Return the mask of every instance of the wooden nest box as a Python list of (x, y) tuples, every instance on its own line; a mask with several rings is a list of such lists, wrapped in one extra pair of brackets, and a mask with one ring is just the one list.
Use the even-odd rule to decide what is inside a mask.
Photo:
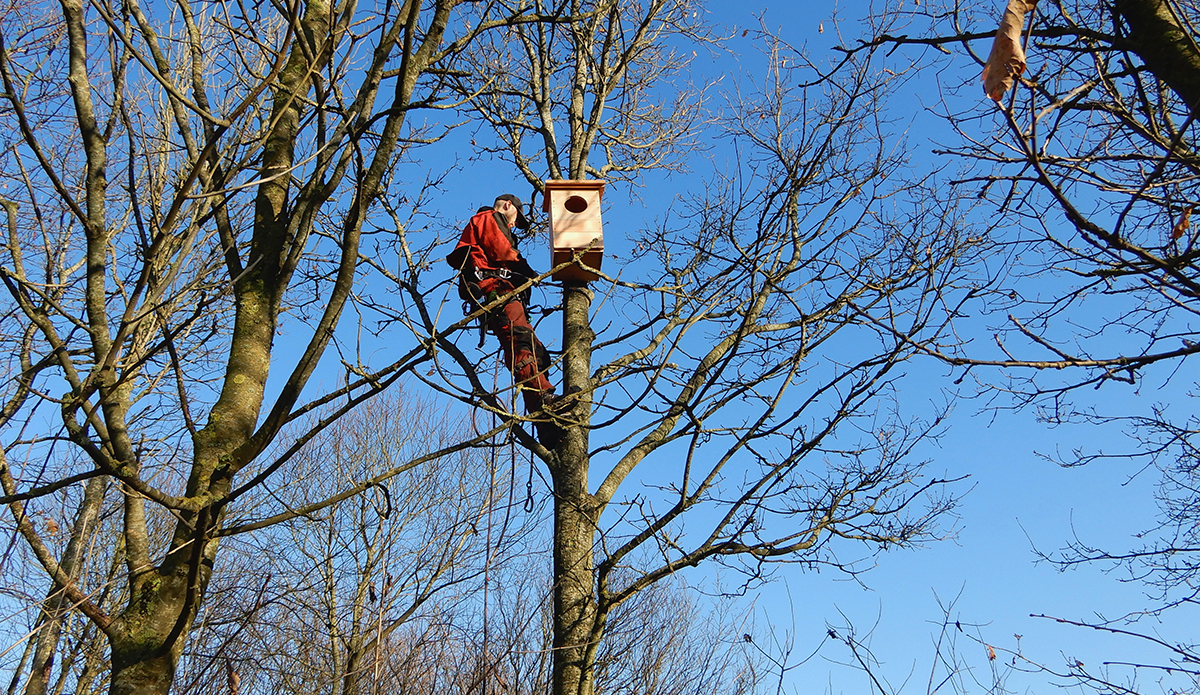
[[(601, 201), (605, 182), (586, 180), (551, 180), (545, 182), (544, 201), (543, 209), (549, 216), (552, 268), (568, 262), (578, 256), (582, 264), (594, 269), (600, 269), (603, 256), (603, 237), (601, 215)], [(590, 282), (599, 278), (595, 273), (586, 269), (577, 262), (559, 270), (551, 276), (558, 281)]]

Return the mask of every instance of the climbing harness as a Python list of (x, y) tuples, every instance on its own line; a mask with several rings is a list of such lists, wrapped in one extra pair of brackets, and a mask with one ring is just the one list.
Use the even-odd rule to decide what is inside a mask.
[[(511, 290), (511, 281), (514, 277), (519, 280), (525, 279), (521, 275), (515, 274), (508, 268), (499, 269), (474, 269), (461, 271), (458, 286), (458, 292), (463, 304), (463, 314), (468, 315), (493, 303), (502, 296), (496, 289), (483, 290), (482, 282), (491, 279), (499, 279), (508, 282)], [(502, 311), (502, 306), (493, 309), (480, 316), (478, 321), (479, 339), (478, 347), (483, 347), (492, 317), (498, 308)], [(532, 287), (528, 287), (513, 297), (529, 310)]]

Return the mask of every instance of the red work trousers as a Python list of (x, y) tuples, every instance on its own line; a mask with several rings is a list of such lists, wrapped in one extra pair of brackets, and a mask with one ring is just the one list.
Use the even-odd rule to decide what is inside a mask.
[[(528, 319), (523, 304), (515, 298), (489, 314), (489, 327), (499, 340), (506, 363), (512, 373), (514, 383), (521, 392), (528, 412), (534, 412), (541, 409), (546, 397), (553, 394), (553, 387), (543, 370), (549, 365), (539, 364), (538, 353), (546, 354), (545, 349), (538, 340)], [(485, 278), (478, 283), (485, 294), (494, 292), (499, 296), (513, 291), (513, 285), (504, 278)]]

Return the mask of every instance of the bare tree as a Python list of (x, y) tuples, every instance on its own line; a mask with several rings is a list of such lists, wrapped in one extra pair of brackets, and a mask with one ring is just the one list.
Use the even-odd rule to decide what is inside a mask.
[[(1196, 231), (1190, 224), (1194, 175), (1192, 94), (1188, 85), (1198, 58), (1192, 26), (1194, 6), (1165, 0), (1091, 1), (1046, 5), (1031, 15), (1025, 31), (1031, 70), (997, 107), (979, 97), (979, 110), (946, 114), (962, 139), (940, 151), (972, 167), (955, 185), (995, 204), (997, 222), (1017, 231), (992, 239), (1007, 252), (1010, 265), (977, 292), (989, 301), (989, 313), (1010, 313), (999, 359), (983, 359), (979, 347), (937, 353), (955, 365), (1004, 367), (1015, 375), (1022, 370), (1075, 370), (1061, 386), (1030, 384), (1028, 397), (1046, 402), (1075, 387), (1117, 381), (1133, 383), (1143, 368), (1161, 361), (1177, 361), (1199, 350), (1188, 326), (1196, 291)], [(947, 21), (930, 29), (946, 33), (916, 38), (891, 36), (894, 27), (882, 26), (872, 40), (844, 50), (847, 56), (876, 44), (961, 45), (978, 66), (984, 63), (976, 47), (991, 42), (996, 18), (953, 5), (926, 11)], [(1053, 283), (1031, 284), (1030, 276), (1053, 270)], [(1082, 317), (1094, 302), (1104, 305), (1088, 323)], [(956, 101), (975, 98), (954, 91)]]
[[(339, 328), (347, 306), (366, 279), (369, 219), (387, 194), (390, 212), (410, 210), (422, 187), (394, 179), (396, 161), (406, 150), (439, 135), (405, 126), (410, 110), (445, 105), (444, 74), (453, 56), (487, 29), (533, 19), (454, 0), (387, 2), (365, 8), (351, 2), (141, 4), (68, 0), (59, 4), (26, 2), (0, 20), (0, 79), (3, 83), (4, 152), (0, 154), (6, 231), (1, 276), (8, 296), (0, 330), (12, 377), (2, 388), (0, 485), (23, 550), (37, 560), (45, 592), (25, 689), (46, 693), (66, 611), (81, 613), (109, 646), (112, 693), (166, 693), (204, 601), (222, 540), (326, 509), (421, 463), (464, 448), (470, 441), (454, 441), (364, 478), (346, 476), (338, 493), (262, 518), (249, 519), (243, 509), (310, 439), (430, 356), (431, 345), (393, 346), (384, 364), (368, 364), (353, 332)], [(348, 378), (345, 384), (302, 397), (335, 342)], [(115, 569), (107, 578), (84, 572), (81, 557), (101, 519), (116, 530), (95, 566)], [(302, 420), (310, 426), (284, 436), (285, 425)]]
[[(1076, 451), (1062, 462), (1079, 465), (1100, 458), (1142, 459), (1164, 473), (1160, 496), (1164, 522), (1144, 535), (1151, 541), (1138, 549), (1105, 551), (1084, 542), (1059, 559), (1068, 564), (1091, 559), (1125, 562), (1163, 589), (1164, 605), (1195, 599), (1194, 525), (1197, 419), (1186, 407), (1182, 417), (1166, 402), (1141, 412), (1098, 407), (1080, 398), (1080, 387), (1120, 389), (1122, 384), (1150, 390), (1179, 377), (1186, 359), (1200, 349), (1196, 329), (1200, 250), (1190, 217), (1197, 203), (1196, 110), (1200, 72), (1196, 4), (1171, 0), (1083, 0), (1038, 6), (1023, 26), (1029, 70), (996, 105), (982, 98), (971, 80), (964, 93), (959, 83), (944, 84), (945, 118), (959, 136), (938, 151), (964, 165), (964, 174), (954, 183), (960, 195), (980, 198), (993, 228), (987, 236), (992, 253), (972, 292), (957, 309), (962, 316), (977, 313), (995, 320), (987, 329), (996, 341), (926, 342), (919, 348), (973, 375), (986, 387), (1012, 395), (1017, 405), (1034, 404), (1049, 423), (1077, 420), (1103, 426), (1124, 425), (1132, 440), (1128, 451)], [(932, 64), (932, 45), (957, 58), (950, 48), (959, 48), (972, 77), (994, 35), (996, 17), (953, 2), (907, 14), (896, 12), (882, 19), (873, 38), (842, 50), (847, 57), (880, 45), (913, 45), (925, 52), (914, 60)]]
[[(553, 497), (553, 694), (588, 695), (596, 691), (600, 658), (615, 610), (677, 572), (713, 559), (736, 567), (750, 583), (768, 574), (773, 561), (832, 566), (856, 573), (857, 562), (834, 551), (870, 554), (882, 548), (913, 545), (938, 537), (938, 520), (954, 506), (940, 479), (923, 477), (913, 447), (937, 428), (938, 414), (922, 422), (893, 410), (896, 383), (918, 337), (933, 339), (945, 324), (942, 304), (961, 279), (955, 260), (971, 246), (950, 211), (920, 180), (902, 180), (905, 162), (884, 114), (884, 97), (904, 76), (877, 70), (869, 55), (852, 57), (853, 69), (819, 85), (795, 87), (821, 75), (800, 51), (767, 39), (772, 73), (762, 84), (730, 97), (717, 136), (731, 140), (742, 157), (732, 170), (714, 176), (703, 191), (679, 192), (677, 212), (633, 239), (635, 257), (593, 285), (563, 285), (562, 388), (575, 399), (562, 444), (550, 451), (520, 431), (518, 437), (547, 465)], [(506, 66), (462, 76), (462, 93), (478, 94), (467, 110), (495, 128), (500, 148), (539, 190), (543, 177), (636, 179), (644, 170), (665, 166), (699, 134), (700, 113), (668, 96), (659, 110), (640, 109), (668, 69), (682, 63), (669, 42), (697, 34), (695, 2), (649, 0), (645, 2), (569, 2), (567, 8), (586, 19), (568, 26), (521, 25), (508, 34), (502, 50), (480, 47), (475, 62)], [(507, 414), (509, 409), (487, 389), (478, 358), (465, 346), (442, 340), (436, 384), (465, 401)], [(439, 336), (435, 321), (410, 324), (422, 341)]]
[[(368, 492), (309, 515), (276, 524), (260, 533), (232, 539), (214, 570), (207, 603), (191, 647), (185, 651), (178, 680), (180, 693), (219, 691), (228, 663), (246, 689), (298, 693), (352, 693), (395, 692), (401, 686), (392, 679), (398, 648), (460, 604), (471, 605), (491, 562), (502, 561), (528, 530), (513, 512), (522, 502), (504, 497), (497, 477), (508, 472), (494, 468), (479, 453), (461, 452), (395, 477)], [(335, 495), (357, 480), (371, 479), (429, 451), (446, 445), (455, 429), (446, 410), (403, 390), (400, 397), (389, 394), (364, 405), (335, 424), (298, 454), (288, 475), (258, 493), (246, 511), (260, 518)], [(412, 644), (403, 657), (410, 662), (423, 658), (423, 650)], [(495, 533), (489, 532), (488, 522), (495, 517)], [(416, 674), (421, 668), (410, 665), (406, 672)], [(506, 510), (511, 523), (501, 526)]]
[[(512, 692), (533, 695), (550, 692), (549, 559), (543, 551), (545, 510), (539, 503), (528, 513), (524, 475), (530, 462), (494, 448), (480, 452), (464, 452), (407, 472), (364, 495), (245, 537), (235, 537), (220, 556), (191, 641), (182, 656), (176, 681), (179, 693), (219, 692), (232, 672), (243, 692), (346, 693)], [(647, 590), (614, 613), (609, 636), (599, 653), (597, 682), (604, 691), (639, 693), (749, 692), (757, 685), (755, 663), (746, 656), (741, 634), (753, 630), (736, 606), (724, 600), (714, 609), (670, 581)], [(343, 418), (296, 456), (293, 471), (262, 491), (252, 509), (256, 517), (303, 505), (306, 499), (334, 494), (350, 479), (368, 478), (433, 447), (454, 432), (445, 414), (402, 390), (403, 398), (384, 395)]]
[[(549, 618), (552, 693), (590, 695), (604, 679), (637, 683), (606, 656), (637, 647), (617, 621), (685, 567), (722, 560), (756, 582), (778, 561), (859, 571), (858, 557), (939, 537), (939, 518), (954, 507), (940, 479), (924, 477), (913, 448), (938, 427), (938, 412), (921, 421), (895, 410), (895, 386), (917, 343), (935, 341), (945, 324), (944, 304), (961, 281), (956, 259), (970, 247), (947, 201), (910, 179), (881, 106), (904, 75), (879, 71), (866, 51), (835, 78), (796, 88), (818, 72), (802, 53), (766, 38), (773, 71), (764, 83), (731, 97), (715, 134), (735, 142), (743, 158), (700, 191), (681, 193), (677, 212), (641, 234), (621, 278), (564, 287), (562, 383), (576, 398), (563, 444), (551, 452), (531, 438), (487, 376), (489, 362), (455, 339), (466, 322), (443, 311), (452, 282), (432, 263), (445, 249), (413, 222), (439, 179), (407, 186), (395, 164), (408, 149), (437, 139), (441, 130), (406, 126), (410, 110), (455, 107), (495, 127), (493, 142), (537, 188), (543, 177), (637, 179), (643, 171), (678, 166), (709, 117), (696, 104), (704, 87), (681, 90), (664, 105), (658, 90), (687, 63), (671, 42), (709, 38), (687, 0), (430, 3), (177, 4), (170, 9), (65, 1), (22, 29), (4, 18), (0, 62), (10, 139), (1, 170), (9, 201), (3, 278), (11, 299), (0, 335), (16, 364), (0, 418), (5, 437), (0, 483), (21, 543), (44, 573), (46, 626), (77, 610), (110, 647), (111, 693), (165, 693), (197, 627), (219, 627), (221, 610), (203, 611), (222, 548), (269, 527), (296, 528), (390, 479), (508, 432), (548, 467), (553, 498)], [(337, 492), (257, 511), (299, 472), (303, 447), (405, 374), (498, 419), (375, 472), (348, 476)], [(83, 544), (99, 519), (118, 532), (94, 567), (116, 568), (98, 583), (37, 525), (56, 501), (66, 508)], [(328, 669), (348, 691), (365, 686), (357, 664), (381, 654), (364, 631), (366, 611), (357, 597), (317, 605), (347, 607), (357, 640)], [(443, 646), (445, 664), (464, 654), (492, 674), (490, 645), (456, 654), (442, 632), (392, 633), (393, 638)], [(248, 581), (229, 590), (231, 614), (256, 614), (274, 594)], [(347, 380), (302, 399), (332, 345)], [(349, 306), (386, 317), (347, 331), (340, 320)], [(211, 683), (215, 673), (188, 652), (188, 684)], [(375, 327), (388, 330), (386, 362), (371, 363)], [(385, 663), (392, 674), (413, 673), (396, 649)], [(370, 587), (361, 572), (347, 581), (356, 597)], [(348, 508), (367, 514), (377, 501), (368, 496)], [(651, 679), (629, 688), (675, 688)]]

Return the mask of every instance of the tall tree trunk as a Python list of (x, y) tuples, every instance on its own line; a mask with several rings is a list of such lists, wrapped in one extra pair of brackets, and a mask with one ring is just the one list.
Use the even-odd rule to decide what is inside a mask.
[[(110, 695), (167, 695), (173, 682), (175, 669), (207, 587), (218, 542), (207, 535), (216, 525), (210, 508), (190, 516), (196, 530), (188, 542), (176, 545), (159, 567), (148, 569), (135, 578), (128, 605), (108, 631), (112, 652)], [(217, 490), (218, 496), (228, 491)]]
[(553, 695), (592, 695), (597, 616), (593, 550), (598, 519), (598, 507), (588, 489), (589, 456), (588, 445), (591, 394), (590, 361), (594, 334), (590, 328), (589, 313), (592, 294), (585, 284), (568, 283), (564, 290), (564, 339), (563, 386), (567, 394), (577, 389), (580, 397), (569, 419), (580, 424), (569, 427), (551, 472), (555, 495), (554, 545)]
[[(209, 535), (219, 524), (221, 506), (232, 487), (232, 477), (254, 453), (245, 451), (260, 418), (282, 298), (288, 285), (304, 237), (290, 235), (291, 211), (288, 204), (292, 183), (287, 173), (294, 164), (295, 142), (315, 75), (326, 64), (337, 38), (329, 0), (305, 0), (288, 60), (273, 87), (270, 130), (263, 145), (261, 169), (265, 179), (257, 189), (253, 232), (247, 252), (250, 263), (240, 277), (232, 279), (236, 311), (222, 388), (204, 427), (193, 436), (194, 453), (186, 489), (188, 498), (208, 503), (180, 511), (168, 552), (157, 567), (131, 567), (129, 603), (109, 632), (112, 649), (111, 695), (165, 695), (171, 687), (177, 662), (205, 593), (218, 543)], [(128, 543), (146, 546), (144, 524), (126, 524)]]

